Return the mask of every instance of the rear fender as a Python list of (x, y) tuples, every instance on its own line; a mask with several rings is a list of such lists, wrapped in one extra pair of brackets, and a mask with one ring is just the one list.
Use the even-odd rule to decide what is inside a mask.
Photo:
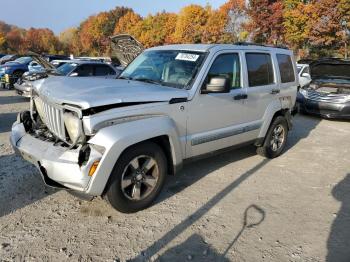
[(272, 120), (275, 114), (282, 109), (281, 106), (281, 104), (279, 100), (273, 100), (273, 102), (269, 104), (269, 105), (266, 111), (265, 112), (263, 119), (264, 119), (263, 124), (260, 130), (260, 132), (258, 138), (264, 138), (270, 126)]

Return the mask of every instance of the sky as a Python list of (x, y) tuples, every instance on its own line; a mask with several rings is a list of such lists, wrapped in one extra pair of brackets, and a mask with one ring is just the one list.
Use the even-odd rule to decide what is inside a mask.
[(118, 0), (1, 0), (2, 3), (0, 15), (0, 19), (6, 23), (15, 25), (27, 29), (31, 27), (40, 28), (49, 28), (57, 34), (70, 27), (77, 26), (85, 19), (89, 16), (103, 11), (107, 11), (117, 6), (126, 6), (134, 9), (135, 11), (143, 16), (165, 10), (169, 12), (177, 12), (183, 7), (190, 4), (198, 4), (205, 6), (208, 2), (212, 7), (217, 8), (228, 0), (164, 0), (126, 0), (122, 1)]

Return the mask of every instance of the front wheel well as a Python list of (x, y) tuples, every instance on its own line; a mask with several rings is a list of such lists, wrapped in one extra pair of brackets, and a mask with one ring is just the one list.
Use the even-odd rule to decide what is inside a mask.
[(167, 159), (167, 166), (169, 174), (173, 175), (175, 172), (173, 163), (173, 159), (171, 151), (171, 146), (169, 138), (167, 135), (162, 135), (164, 136), (160, 136), (152, 138), (145, 141), (150, 141), (155, 143), (159, 145), (161, 147), (165, 154)]
[[(171, 151), (171, 146), (169, 138), (166, 134), (161, 136), (155, 137), (145, 140), (139, 142), (135, 144), (133, 144), (124, 149), (120, 156), (125, 153), (125, 151), (129, 149), (137, 146), (146, 142), (151, 142), (157, 144), (163, 151), (166, 157), (167, 166), (168, 174), (172, 174), (171, 175), (175, 174), (175, 170), (173, 164), (173, 159)], [(103, 192), (101, 196), (105, 196), (108, 186), (111, 177), (109, 177), (108, 182), (107, 182)], [(118, 163), (119, 159), (115, 162)]]

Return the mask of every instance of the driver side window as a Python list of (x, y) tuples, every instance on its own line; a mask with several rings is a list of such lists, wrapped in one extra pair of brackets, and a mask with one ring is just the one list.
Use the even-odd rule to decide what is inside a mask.
[(230, 85), (230, 89), (236, 89), (241, 88), (240, 73), (240, 63), (238, 54), (221, 54), (216, 58), (211, 67), (208, 73), (206, 80), (208, 84), (212, 78), (223, 77), (227, 79)]

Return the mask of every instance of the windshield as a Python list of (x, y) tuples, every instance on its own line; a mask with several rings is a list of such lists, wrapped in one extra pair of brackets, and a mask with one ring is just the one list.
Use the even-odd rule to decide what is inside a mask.
[(78, 66), (77, 65), (76, 63), (66, 63), (62, 65), (57, 68), (57, 72), (61, 74), (66, 76), (67, 75)]
[(179, 88), (185, 88), (190, 86), (198, 71), (205, 57), (205, 53), (198, 52), (180, 51), (171, 50), (165, 51), (155, 50), (157, 51), (147, 51), (138, 56), (122, 73), (119, 78), (132, 80), (158, 83), (164, 85)]
[(19, 63), (22, 64), (29, 64), (32, 60), (32, 58), (30, 57), (22, 57), (18, 58), (15, 60), (14, 61)]

